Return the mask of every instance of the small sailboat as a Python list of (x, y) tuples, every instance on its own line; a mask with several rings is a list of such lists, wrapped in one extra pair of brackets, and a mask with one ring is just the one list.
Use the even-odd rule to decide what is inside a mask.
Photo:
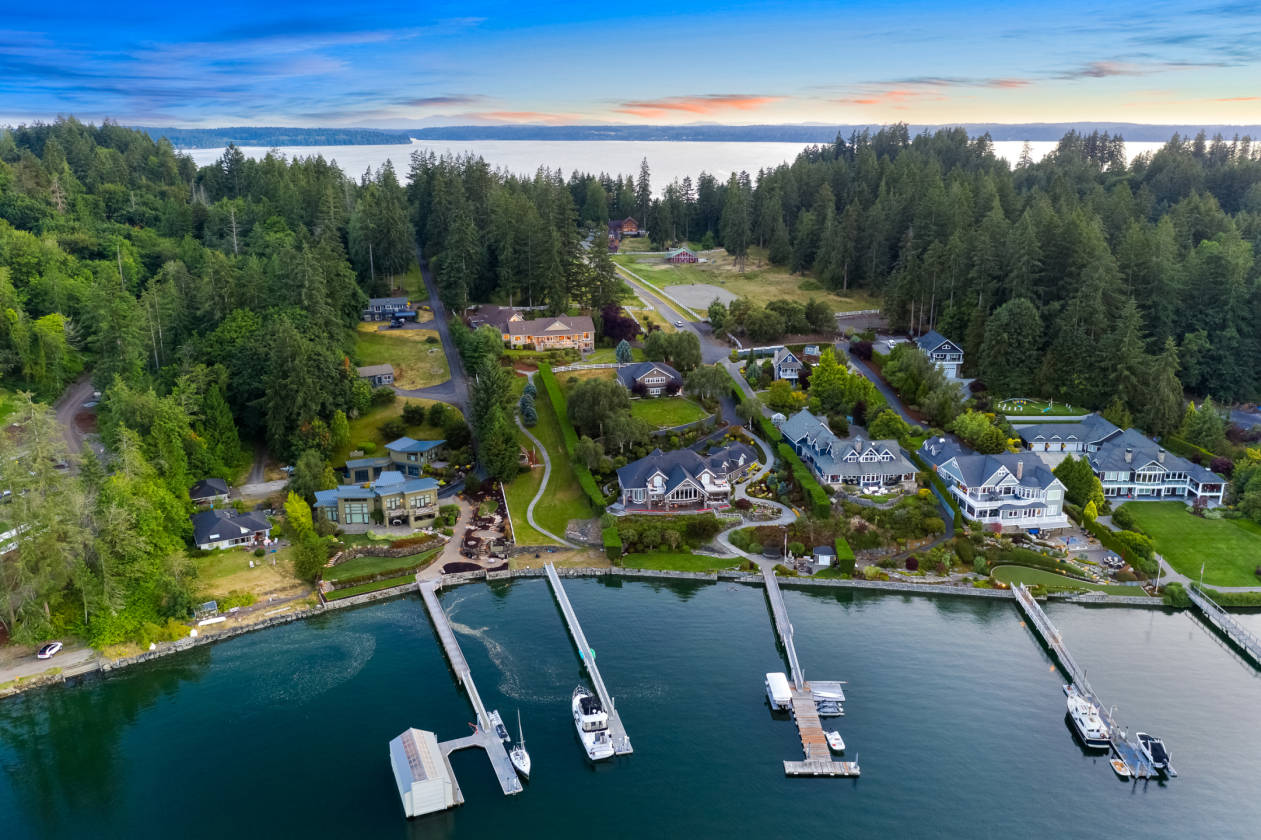
[(519, 738), (509, 751), (509, 757), (516, 771), (525, 779), (529, 779), (531, 767), (531, 759), (525, 745), (519, 710), (518, 711)]
[(826, 731), (825, 735), (829, 746), (832, 750), (839, 753), (845, 751), (845, 745), (842, 737), (838, 731)]
[(1124, 778), (1130, 778), (1131, 772), (1129, 768), (1122, 759), (1113, 757), (1109, 762), (1112, 768), (1119, 777)]

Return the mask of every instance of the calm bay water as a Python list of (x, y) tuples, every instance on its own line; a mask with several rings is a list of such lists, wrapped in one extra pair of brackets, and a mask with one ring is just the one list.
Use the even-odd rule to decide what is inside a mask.
[(458, 588), (443, 595), (484, 699), (510, 719), (522, 711), (535, 777), (520, 797), (502, 797), (482, 752), (457, 752), (452, 761), (467, 803), (456, 810), (408, 822), (403, 818), (390, 770), (386, 743), (408, 725), (435, 730), (441, 740), (464, 735), (473, 713), (451, 676), (419, 598), (411, 597), (296, 623), (158, 661), (89, 685), (33, 693), (0, 703), (0, 808), (4, 838), (288, 836), (457, 838), (886, 836), (931, 837), (1254, 837), (1261, 812), (1254, 781), (1261, 776), (1260, 677), (1190, 614), (1052, 604), (1049, 610), (1103, 698), (1120, 704), (1119, 718), (1165, 737), (1182, 777), (1162, 784), (1119, 782), (1102, 757), (1082, 753), (1065, 723), (1061, 678), (1011, 602), (788, 590), (786, 597), (806, 675), (848, 680), (847, 715), (834, 721), (864, 769), (860, 780), (786, 779), (780, 761), (801, 757), (793, 724), (770, 716), (762, 689), (763, 672), (784, 669), (762, 589), (730, 585), (611, 583), (583, 578), (566, 584), (635, 744), (635, 755), (592, 769), (581, 756), (568, 714), (569, 693), (583, 676), (547, 584), (539, 580)]
[[(642, 158), (648, 158), (654, 187), (658, 192), (675, 179), (691, 176), (694, 180), (703, 170), (724, 181), (732, 172), (745, 171), (755, 175), (759, 168), (770, 168), (792, 160), (805, 147), (801, 144), (768, 142), (588, 141), (456, 141), (437, 143), (415, 141), (407, 145), (369, 145), (282, 147), (277, 150), (289, 158), (319, 155), (336, 161), (347, 175), (358, 178), (368, 168), (378, 169), (388, 158), (402, 179), (406, 177), (412, 151), (434, 152), (440, 155), (472, 153), (481, 156), (492, 165), (519, 174), (532, 174), (541, 166), (562, 170), (566, 176), (573, 171), (637, 175)], [(1014, 164), (1019, 158), (1024, 143), (1013, 141), (994, 142), (996, 153)], [(186, 151), (198, 165), (211, 164), (221, 156), (223, 149), (196, 149)], [(1126, 143), (1128, 157), (1160, 148), (1161, 142)], [(1033, 159), (1039, 159), (1057, 146), (1054, 141), (1037, 141), (1030, 143)], [(241, 147), (246, 156), (258, 158), (270, 151), (263, 147)]]

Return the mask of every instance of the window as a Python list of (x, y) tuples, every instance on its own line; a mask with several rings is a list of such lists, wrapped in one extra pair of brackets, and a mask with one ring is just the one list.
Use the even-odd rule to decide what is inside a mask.
[(368, 504), (364, 501), (348, 501), (344, 503), (345, 519), (345, 524), (368, 524), (369, 518)]
[(399, 497), (395, 496), (386, 499), (386, 509), (392, 511), (398, 510), (401, 506), (401, 501)]
[(336, 506), (324, 509), (326, 513), (326, 518), (332, 522), (338, 522), (338, 511)]

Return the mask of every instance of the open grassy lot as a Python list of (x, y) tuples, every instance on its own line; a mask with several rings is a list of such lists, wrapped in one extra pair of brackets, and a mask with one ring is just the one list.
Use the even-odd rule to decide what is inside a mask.
[[(232, 592), (249, 592), (260, 598), (266, 595), (293, 595), (309, 589), (306, 584), (294, 577), (291, 557), (292, 547), (286, 546), (261, 558), (255, 557), (252, 551), (240, 549), (223, 550), (193, 559), (198, 575), (197, 590), (202, 601), (218, 598)], [(251, 560), (255, 564), (253, 569), (249, 565)]]
[[(558, 544), (529, 525), (526, 514), (529, 503), (535, 496), (542, 481), (543, 469), (541, 464), (534, 468), (520, 471), (513, 481), (504, 487), (513, 529), (514, 539), (517, 545), (553, 545)], [(515, 397), (519, 397), (527, 381), (525, 377), (519, 376), (514, 380), (513, 391)], [(519, 445), (528, 449), (534, 446), (518, 427), (517, 438)], [(536, 404), (541, 414), (542, 403), (546, 402), (546, 397), (540, 394)]]
[(390, 364), (394, 369), (396, 386), (407, 389), (428, 387), (445, 381), (450, 378), (449, 366), (435, 330), (417, 329), (395, 329), (379, 330), (380, 323), (363, 322), (359, 324), (356, 336), (356, 353), (361, 365)]
[(546, 492), (535, 509), (535, 518), (545, 528), (555, 534), (563, 536), (569, 521), (576, 518), (590, 518), (594, 515), (589, 502), (579, 485), (568, 456), (564, 448), (559, 422), (549, 400), (541, 393), (536, 403), (539, 419), (538, 424), (531, 430), (548, 451), (552, 467)]
[(996, 566), (992, 571), (992, 575), (995, 580), (1006, 584), (1021, 583), (1032, 586), (1041, 585), (1050, 590), (1058, 590), (1081, 589), (1104, 592), (1108, 594), (1142, 596), (1146, 594), (1140, 587), (1115, 584), (1100, 584), (1078, 580), (1041, 569), (1011, 565)]
[(824, 301), (836, 311), (850, 311), (874, 308), (878, 305), (868, 293), (857, 290), (841, 294), (826, 290), (814, 277), (792, 275), (786, 268), (770, 265), (763, 249), (752, 248), (743, 273), (738, 270), (732, 258), (722, 251), (705, 255), (712, 261), (703, 264), (673, 265), (665, 262), (661, 256), (653, 255), (636, 256), (632, 254), (615, 256), (614, 261), (629, 268), (657, 287), (695, 283), (717, 286), (739, 297), (747, 297), (763, 306), (772, 300), (783, 299), (804, 303), (811, 297)]
[(687, 553), (654, 553), (630, 553), (621, 558), (621, 565), (632, 568), (684, 571), (709, 571), (733, 568), (739, 564), (739, 558), (719, 558)]
[(359, 576), (393, 571), (411, 570), (426, 564), (442, 551), (441, 546), (418, 554), (398, 558), (384, 557), (360, 557), (344, 562), (325, 570), (323, 578), (329, 581), (336, 581)]
[(699, 420), (709, 415), (699, 404), (685, 397), (677, 396), (673, 397), (663, 396), (663, 397), (635, 399), (631, 401), (631, 415), (644, 419), (658, 428), (670, 428)]
[(1206, 519), (1191, 514), (1183, 502), (1129, 502), (1121, 506), (1130, 513), (1141, 530), (1154, 540), (1156, 550), (1179, 572), (1195, 580), (1199, 580), (1201, 564), (1204, 564), (1204, 582), (1209, 585), (1226, 586), (1255, 586), (1261, 583), (1253, 572), (1261, 562), (1261, 525), (1242, 519)]
[[(591, 379), (606, 379), (611, 380), (616, 378), (616, 370), (611, 368), (565, 371), (554, 375), (563, 394), (568, 398), (569, 393), (579, 384), (583, 381)], [(540, 403), (544, 395), (540, 394)]]
[[(375, 455), (384, 455), (384, 445), (389, 442), (381, 435), (379, 427), (388, 420), (401, 417), (404, 406), (408, 404), (419, 404), (427, 407), (438, 401), (433, 400), (405, 398), (400, 397), (391, 404), (383, 407), (373, 409), (361, 416), (350, 421), (350, 441), (348, 445), (330, 454), (330, 463), (339, 467), (344, 464), (349, 451), (360, 449), (365, 442), (375, 446)], [(425, 424), (408, 427), (407, 435), (417, 439), (438, 439), (442, 437), (442, 429)], [(448, 405), (449, 411), (458, 413), (458, 408)]]
[(325, 596), (327, 600), (332, 601), (366, 593), (414, 583), (415, 579), (413, 575), (410, 574), (346, 588), (329, 593)]
[(1068, 415), (1079, 415), (1087, 413), (1086, 409), (1069, 405), (1059, 402), (1051, 402), (1039, 399), (1009, 398), (995, 403), (993, 409), (1006, 415), (1015, 415), (1026, 416), (1032, 419), (1040, 417), (1052, 417)]
[[(591, 363), (616, 363), (617, 361), (615, 348), (598, 348), (584, 358), (584, 362)], [(642, 349), (637, 347), (632, 347), (632, 361), (644, 361), (644, 354)]]

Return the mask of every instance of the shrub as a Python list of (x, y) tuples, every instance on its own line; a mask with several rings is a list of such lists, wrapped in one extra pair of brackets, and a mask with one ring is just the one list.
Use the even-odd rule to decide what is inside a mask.
[(912, 555), (906, 558), (905, 564), (907, 571), (917, 571), (919, 567), (919, 561), (918, 556)]
[(1129, 509), (1122, 506), (1115, 511), (1112, 516), (1112, 521), (1114, 525), (1121, 529), (1128, 530), (1141, 533), (1141, 529), (1137, 525), (1132, 514)]
[(1234, 462), (1229, 458), (1219, 456), (1212, 459), (1209, 468), (1212, 472), (1217, 473), (1228, 478), (1233, 474), (1234, 466)]
[(403, 419), (399, 418), (391, 418), (378, 427), (383, 437), (388, 440), (392, 440), (404, 436), (407, 431), (407, 426)]
[(402, 411), (402, 421), (409, 426), (421, 425), (425, 423), (428, 416), (428, 410), (424, 405), (416, 403), (406, 403)]
[(834, 545), (837, 557), (837, 568), (842, 574), (852, 575), (854, 571), (856, 558), (853, 551), (845, 537), (839, 535), (835, 540)]
[(371, 398), (372, 405), (379, 407), (389, 405), (395, 401), (397, 397), (396, 393), (390, 387), (381, 387), (373, 390)]
[(602, 531), (602, 539), (604, 548), (606, 555), (610, 561), (615, 562), (622, 556), (623, 550), (623, 543), (616, 526), (605, 527)]
[(263, 547), (259, 547), (253, 550), (253, 555), (256, 557), (261, 557), (265, 556), (265, 550)]
[(1182, 583), (1167, 583), (1163, 588), (1162, 597), (1163, 602), (1167, 605), (1179, 608), (1187, 608), (1191, 606), (1191, 601)]
[(753, 507), (753, 503), (748, 498), (740, 498), (733, 501), (733, 506), (737, 509), (743, 511), (749, 510)]
[(762, 543), (755, 541), (750, 541), (747, 545), (746, 551), (751, 554), (760, 555), (764, 549)]
[(780, 443), (778, 447), (779, 456), (788, 464), (794, 481), (801, 490), (811, 514), (819, 519), (827, 517), (831, 509), (831, 503), (830, 499), (809, 470), (791, 448), (785, 443)]
[(795, 556), (800, 557), (804, 555), (806, 550), (804, 544), (800, 542), (795, 541), (788, 543), (787, 547), (789, 552)]

